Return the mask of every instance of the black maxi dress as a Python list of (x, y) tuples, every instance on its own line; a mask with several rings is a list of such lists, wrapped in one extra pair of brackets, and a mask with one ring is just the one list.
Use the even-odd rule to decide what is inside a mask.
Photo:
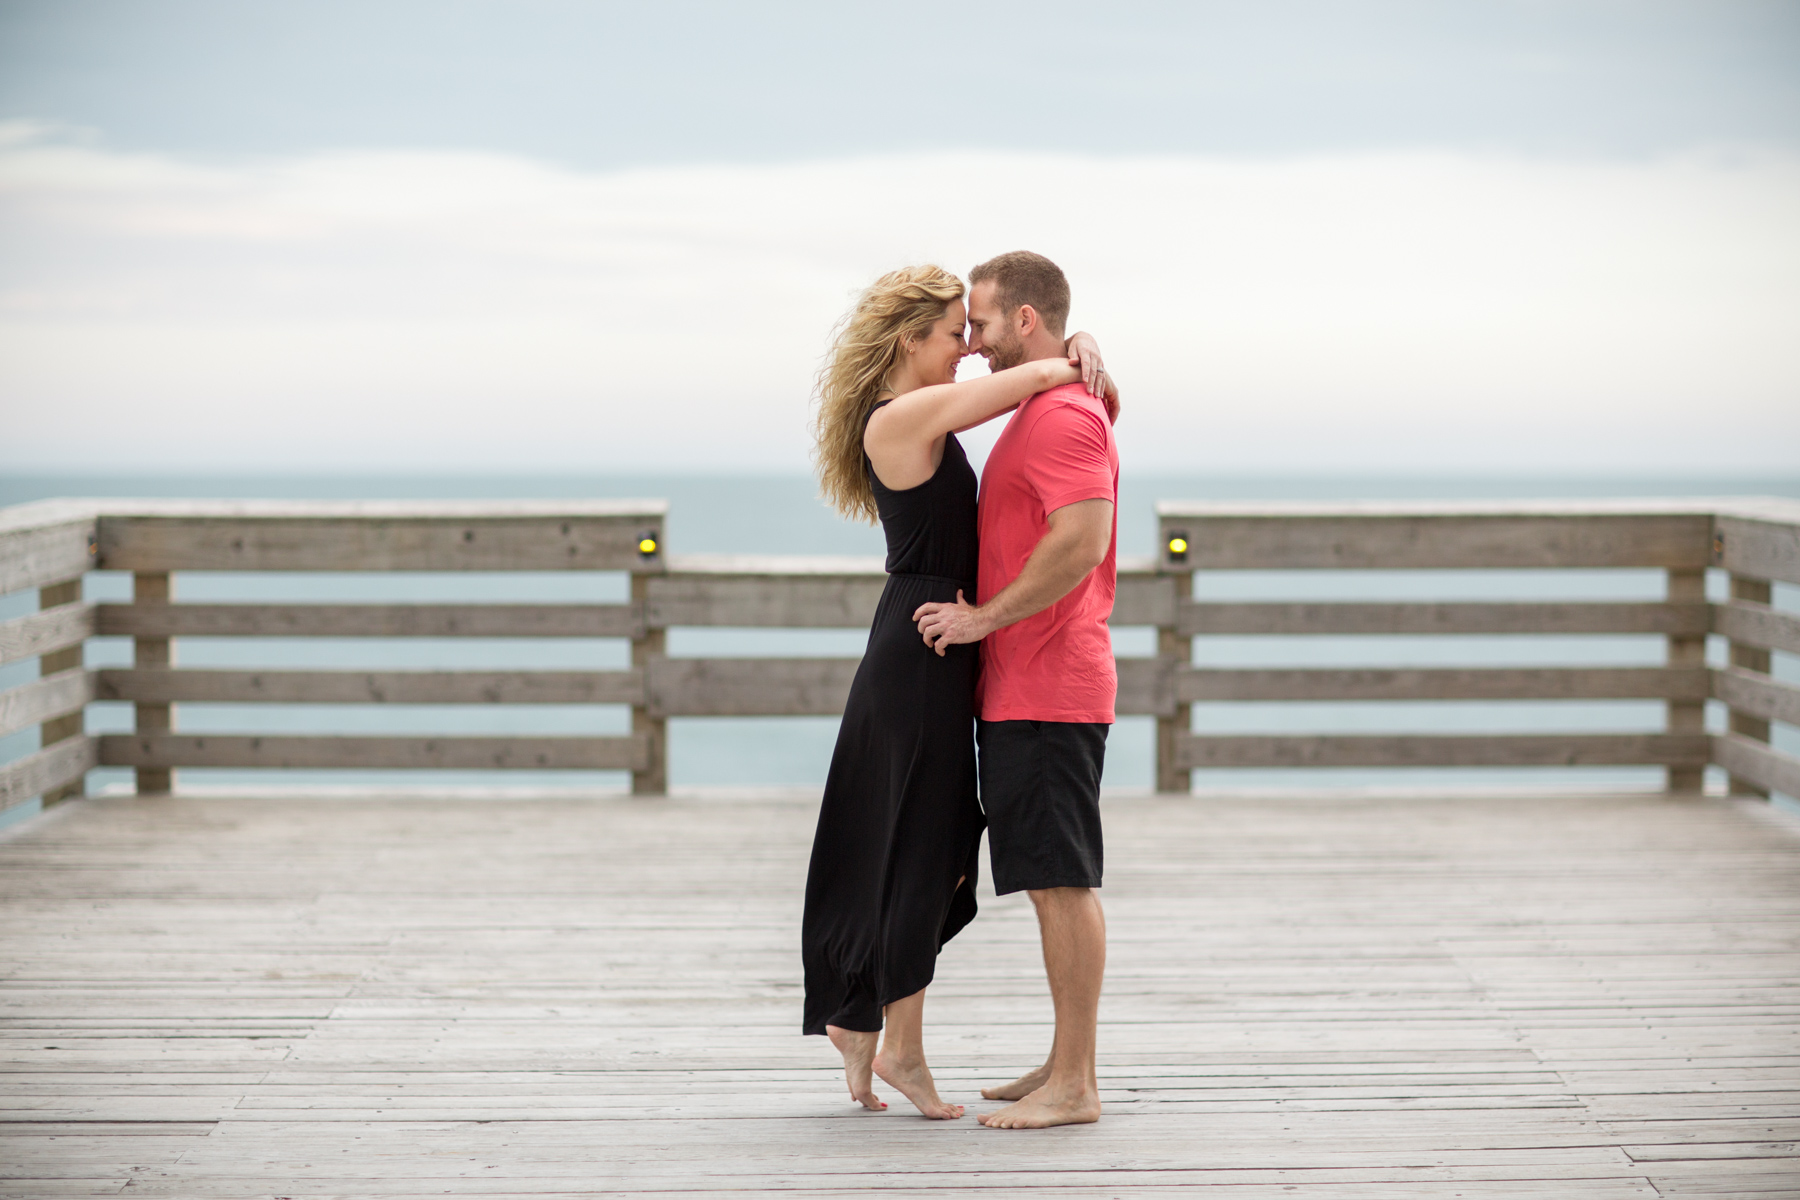
[(847, 703), (824, 791), (807, 883), (801, 941), (805, 976), (804, 1034), (825, 1034), (827, 1024), (858, 1031), (880, 1031), (884, 1005), (915, 993), (931, 983), (939, 949), (976, 915), (977, 852), (985, 821), (978, 803), (973, 728), (977, 645), (952, 645), (942, 657), (924, 644), (911, 615), (925, 601), (955, 601), (958, 588), (973, 603), (977, 570), (977, 478), (953, 433), (931, 480), (900, 492), (884, 488), (867, 464), (888, 548), (886, 583)]

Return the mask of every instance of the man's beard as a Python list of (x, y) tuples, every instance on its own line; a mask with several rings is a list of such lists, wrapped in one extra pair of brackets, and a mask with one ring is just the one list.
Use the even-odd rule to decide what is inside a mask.
[(1026, 361), (1026, 350), (1022, 338), (1015, 337), (1005, 342), (996, 342), (991, 345), (989, 358), (990, 370), (996, 372), (1020, 365)]

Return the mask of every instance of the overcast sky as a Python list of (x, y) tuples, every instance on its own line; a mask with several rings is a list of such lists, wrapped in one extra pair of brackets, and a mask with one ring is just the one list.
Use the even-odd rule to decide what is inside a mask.
[(1077, 323), (1097, 332), (1128, 392), (1121, 438), (1129, 462), (1161, 470), (1800, 470), (1800, 3), (1206, 3), (998, 8), (799, 4), (2, 2), (0, 10), (0, 468), (427, 469), (805, 468), (807, 388), (831, 323), (862, 284), (892, 265), (932, 258), (960, 272), (989, 254), (1026, 245), (1057, 257), (1074, 282)]

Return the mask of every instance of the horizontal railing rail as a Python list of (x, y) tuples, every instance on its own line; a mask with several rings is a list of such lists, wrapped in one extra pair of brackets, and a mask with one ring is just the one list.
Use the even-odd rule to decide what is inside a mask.
[[(0, 665), (37, 659), (39, 676), (0, 692), (0, 738), (39, 729), (40, 747), (0, 765), (0, 806), (75, 794), (95, 766), (132, 767), (140, 792), (168, 791), (176, 770), (193, 767), (625, 770), (640, 794), (667, 790), (667, 720), (711, 716), (830, 716), (841, 712), (859, 662), (856, 657), (669, 657), (666, 633), (683, 627), (867, 629), (885, 580), (879, 559), (670, 555), (661, 502), (343, 504), (57, 501), (0, 510), (0, 595), (36, 590), (38, 609), (0, 622)], [(1308, 767), (1663, 766), (1671, 790), (1697, 790), (1706, 765), (1722, 766), (1740, 793), (1800, 792), (1800, 759), (1769, 744), (1772, 724), (1800, 725), (1800, 690), (1771, 673), (1772, 653), (1800, 654), (1800, 616), (1771, 605), (1774, 583), (1800, 584), (1800, 502), (1736, 500), (1660, 504), (1290, 505), (1161, 504), (1156, 558), (1122, 562), (1113, 625), (1154, 628), (1154, 655), (1119, 658), (1119, 713), (1156, 718), (1156, 786), (1187, 791), (1192, 770)], [(1194, 704), (1543, 701), (1654, 700), (1667, 706), (1663, 730), (1518, 734), (1201, 734), (1193, 731)], [(1214, 571), (1646, 570), (1666, 574), (1663, 601), (1224, 601), (1195, 598), (1195, 576)], [(198, 734), (177, 730), (178, 704), (629, 705), (628, 734), (479, 736)], [(181, 602), (172, 577), (205, 572), (545, 572), (625, 572), (629, 596), (605, 603)], [(1658, 636), (1668, 649), (1661, 666), (1196, 666), (1196, 639), (1320, 637)], [(631, 662), (616, 669), (362, 669), (178, 667), (172, 652), (178, 638), (308, 639), (624, 639)], [(96, 701), (131, 704), (134, 731), (89, 735), (82, 714)], [(131, 601), (85, 601), (81, 581), (91, 570), (130, 572)], [(131, 639), (132, 665), (87, 668), (82, 649), (92, 637)], [(1730, 599), (1708, 602), (1704, 574), (1712, 568), (1729, 576)], [(1709, 700), (1727, 709), (1726, 729), (1708, 732), (1703, 711)], [(1727, 665), (1707, 664), (1707, 636), (1727, 642)]]

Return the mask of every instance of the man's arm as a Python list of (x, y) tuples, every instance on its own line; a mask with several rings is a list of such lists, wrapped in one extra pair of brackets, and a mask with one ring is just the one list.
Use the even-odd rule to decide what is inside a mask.
[(959, 590), (957, 602), (927, 602), (913, 615), (926, 644), (944, 655), (946, 645), (977, 642), (988, 634), (1040, 612), (1065, 596), (1104, 560), (1112, 540), (1113, 502), (1090, 498), (1054, 510), (1047, 515), (1048, 531), (1035, 547), (1020, 574), (1005, 588), (980, 607), (967, 604)]

